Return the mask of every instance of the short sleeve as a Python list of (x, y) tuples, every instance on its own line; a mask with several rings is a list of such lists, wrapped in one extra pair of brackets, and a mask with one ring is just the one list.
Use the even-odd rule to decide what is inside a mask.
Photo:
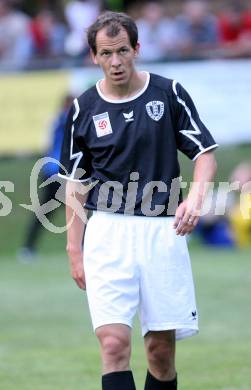
[(200, 155), (205, 152), (218, 147), (218, 145), (200, 118), (196, 108), (189, 94), (180, 84), (173, 80), (173, 87), (175, 110), (175, 123), (176, 137), (178, 149), (194, 161)]
[(60, 162), (60, 166), (58, 175), (63, 178), (69, 180), (83, 182), (91, 180), (91, 157), (90, 153), (84, 144), (79, 135), (79, 129), (81, 121), (80, 118), (80, 110), (77, 98), (75, 99), (71, 108), (68, 115), (65, 127), (64, 136), (61, 152)]

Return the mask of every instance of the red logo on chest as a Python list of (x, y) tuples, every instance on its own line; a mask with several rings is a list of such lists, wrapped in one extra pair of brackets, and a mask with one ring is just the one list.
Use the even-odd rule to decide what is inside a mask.
[(107, 126), (107, 121), (105, 120), (100, 120), (98, 123), (98, 127), (103, 130), (105, 130)]

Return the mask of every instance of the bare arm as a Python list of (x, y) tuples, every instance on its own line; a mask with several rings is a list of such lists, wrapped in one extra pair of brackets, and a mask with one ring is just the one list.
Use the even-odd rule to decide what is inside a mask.
[(78, 286), (82, 289), (86, 288), (84, 271), (83, 258), (83, 239), (86, 225), (87, 217), (87, 210), (85, 210), (83, 206), (87, 199), (89, 193), (83, 193), (88, 189), (82, 183), (78, 182), (67, 181), (66, 188), (66, 222), (68, 227), (67, 230), (67, 249), (70, 266), (71, 274)]
[(213, 152), (209, 151), (204, 153), (199, 156), (195, 162), (194, 172), (193, 177), (193, 182), (189, 191), (188, 196), (179, 206), (176, 211), (175, 218), (174, 227), (178, 235), (184, 235), (191, 232), (197, 224), (199, 219), (199, 215), (203, 205), (203, 201), (204, 201), (209, 183), (213, 181), (216, 171), (217, 166), (215, 158)]

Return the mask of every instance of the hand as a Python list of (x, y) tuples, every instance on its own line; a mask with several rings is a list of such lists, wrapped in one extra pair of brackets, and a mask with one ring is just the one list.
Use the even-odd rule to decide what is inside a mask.
[(85, 290), (86, 288), (85, 275), (84, 271), (83, 258), (83, 252), (81, 251), (76, 251), (68, 250), (68, 254), (70, 262), (70, 266), (71, 274), (72, 277), (75, 281), (79, 288)]
[(176, 234), (179, 235), (183, 236), (186, 234), (190, 234), (197, 224), (199, 219), (198, 206), (194, 207), (194, 204), (187, 199), (181, 203), (177, 209), (175, 214), (174, 227), (176, 230)]

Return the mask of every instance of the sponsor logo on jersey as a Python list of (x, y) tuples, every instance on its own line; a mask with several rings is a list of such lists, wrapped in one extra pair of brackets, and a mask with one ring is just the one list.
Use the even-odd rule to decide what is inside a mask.
[(113, 133), (110, 121), (108, 112), (106, 112), (101, 114), (93, 116), (93, 119), (97, 135), (97, 137), (100, 137)]
[(134, 121), (133, 115), (133, 111), (132, 111), (128, 113), (123, 113), (124, 119), (125, 117), (125, 122), (130, 122)]
[(150, 118), (154, 120), (154, 121), (158, 121), (162, 118), (164, 111), (164, 103), (160, 101), (151, 101), (146, 104), (146, 110)]

